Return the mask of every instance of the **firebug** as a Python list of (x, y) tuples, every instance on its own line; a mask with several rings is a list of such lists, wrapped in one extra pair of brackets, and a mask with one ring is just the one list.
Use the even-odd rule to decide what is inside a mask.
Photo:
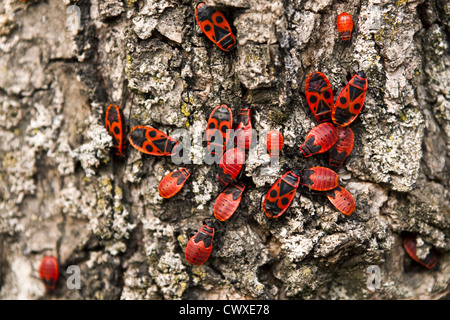
[(252, 132), (251, 112), (249, 108), (244, 108), (239, 111), (237, 118), (236, 135), (236, 145), (241, 148), (248, 150), (252, 144), (253, 140), (252, 139)]
[(337, 127), (338, 135), (338, 139), (334, 146), (330, 149), (329, 154), (329, 165), (337, 167), (341, 166), (345, 160), (353, 150), (354, 140), (354, 135), (352, 130), (349, 126), (343, 127)]
[(206, 36), (222, 50), (227, 52), (231, 50), (236, 44), (236, 40), (230, 26), (223, 13), (214, 9), (213, 7), (207, 6), (203, 1), (197, 4), (195, 11), (195, 18), (199, 26)]
[(170, 173), (163, 178), (160, 182), (158, 189), (161, 197), (165, 198), (169, 198), (173, 196), (179, 192), (183, 187), (185, 183), (191, 174), (191, 170), (184, 168), (179, 168)]
[(229, 134), (228, 130), (232, 129), (233, 123), (232, 110), (226, 105), (219, 105), (213, 109), (208, 120), (206, 134), (206, 139), (208, 151), (211, 155), (216, 155), (217, 153), (220, 158), (222, 156), (228, 142)]
[(57, 259), (53, 256), (45, 256), (41, 261), (39, 268), (39, 275), (42, 281), (47, 292), (51, 292), (55, 290), (58, 281), (59, 275), (59, 267)]
[(305, 157), (309, 157), (315, 154), (323, 153), (327, 151), (333, 147), (336, 142), (338, 138), (338, 133), (334, 125), (330, 123), (326, 122), (327, 123), (322, 123), (310, 130), (305, 139), (305, 142), (301, 145), (299, 149)]
[(238, 148), (233, 148), (227, 150), (223, 155), (219, 163), (218, 176), (219, 181), (222, 185), (226, 186), (233, 180), (238, 176), (244, 164), (245, 160), (245, 150)]
[(201, 265), (205, 263), (208, 259), (212, 251), (214, 234), (214, 230), (212, 222), (208, 222), (202, 226), (198, 232), (192, 237), (190, 239), (186, 247), (185, 252), (185, 257), (188, 262), (194, 265)]
[(328, 198), (333, 205), (342, 213), (347, 216), (350, 216), (354, 211), (356, 206), (354, 198), (348, 190), (340, 186), (326, 192)]
[(130, 130), (129, 141), (131, 145), (139, 151), (148, 154), (158, 156), (167, 156), (175, 154), (176, 149), (175, 146), (179, 144), (179, 142), (162, 132), (154, 128), (141, 125), (139, 125), (134, 127)]
[(350, 14), (346, 12), (342, 12), (344, 13), (339, 14), (337, 18), (337, 28), (343, 42), (344, 41), (350, 41), (351, 39), (351, 35), (353, 28), (353, 22), (352, 18)]
[(354, 121), (359, 114), (364, 105), (366, 94), (368, 84), (365, 72), (363, 71), (358, 71), (350, 80), (347, 84), (342, 90), (336, 100), (332, 113), (332, 119), (335, 124), (339, 126), (347, 126)]
[(327, 77), (322, 73), (316, 71), (310, 74), (306, 80), (305, 85), (305, 89), (306, 99), (311, 111), (314, 115), (318, 123), (326, 122), (331, 120), (332, 108), (334, 107), (333, 92), (331, 84)]
[(271, 157), (279, 157), (279, 155), (282, 149), (283, 145), (283, 137), (281, 133), (276, 130), (272, 130), (268, 132), (266, 142), (267, 149), (270, 156)]
[(105, 125), (108, 132), (111, 136), (113, 140), (113, 149), (115, 154), (119, 156), (123, 156), (124, 154), (126, 140), (125, 139), (126, 134), (125, 131), (125, 120), (122, 111), (120, 107), (116, 105), (110, 104), (107, 109), (105, 115)]
[(428, 269), (430, 269), (434, 268), (437, 263), (437, 257), (433, 251), (431, 250), (428, 254), (424, 259), (419, 258), (417, 254), (417, 239), (416, 235), (412, 234), (407, 234), (403, 239), (403, 246), (408, 255), (415, 261), (417, 262)]
[(270, 218), (278, 218), (287, 211), (291, 204), (294, 198), (300, 182), (300, 178), (298, 170), (293, 170), (285, 173), (274, 183), (266, 194), (263, 204), (263, 209), (266, 216)]
[(229, 185), (224, 191), (220, 193), (214, 204), (213, 211), (215, 217), (220, 221), (224, 221), (230, 218), (234, 213), (237, 209), (242, 199), (243, 193), (246, 187), (243, 183), (237, 181), (237, 183)]
[(307, 187), (312, 190), (319, 191), (326, 191), (331, 190), (339, 186), (339, 179), (337, 174), (333, 170), (323, 167), (314, 167), (302, 170), (300, 177), (300, 184)]

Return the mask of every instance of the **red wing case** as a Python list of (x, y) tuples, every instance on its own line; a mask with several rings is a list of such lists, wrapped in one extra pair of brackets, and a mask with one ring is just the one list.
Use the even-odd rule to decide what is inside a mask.
[(304, 169), (301, 174), (301, 179), (300, 184), (309, 188), (316, 191), (326, 191), (331, 190), (339, 186), (339, 179), (337, 174), (333, 170), (323, 167), (313, 167), (308, 169)]
[(356, 207), (355, 201), (353, 197), (349, 191), (339, 185), (338, 187), (332, 190), (326, 192), (328, 198), (333, 205), (342, 213), (347, 216), (350, 216), (354, 211)]
[(434, 252), (430, 251), (428, 255), (423, 260), (418, 257), (417, 254), (417, 240), (416, 235), (412, 234), (409, 234), (403, 238), (403, 245), (405, 250), (407, 253), (412, 259), (428, 269), (432, 269), (437, 263), (437, 258)]
[(108, 106), (105, 115), (105, 126), (108, 132), (111, 136), (113, 140), (113, 149), (115, 154), (120, 156), (124, 156), (125, 142), (125, 120), (122, 112), (120, 107), (112, 104)]
[(327, 151), (333, 147), (336, 142), (338, 138), (338, 132), (333, 124), (329, 123), (322, 123), (313, 128), (307, 135), (304, 142), (299, 149), (305, 157), (309, 157), (315, 154), (323, 153)]
[(354, 136), (353, 132), (349, 126), (344, 127), (337, 127), (338, 135), (338, 139), (335, 145), (330, 149), (329, 154), (329, 165), (337, 167), (341, 166), (345, 160), (351, 153), (354, 145)]
[(45, 289), (49, 292), (54, 291), (59, 277), (59, 266), (56, 258), (52, 256), (47, 256), (43, 258), (39, 267), (39, 275), (44, 285)]
[(263, 208), (265, 215), (269, 218), (277, 218), (284, 214), (290, 206), (294, 198), (300, 182), (300, 177), (296, 173), (292, 171), (288, 171), (279, 178), (272, 186), (267, 193), (264, 200), (263, 204)]
[(218, 11), (202, 2), (201, 2), (196, 6), (195, 13), (195, 18), (199, 26), (206, 36), (222, 50), (227, 52), (231, 50), (236, 44), (236, 40), (234, 35), (228, 22), (222, 12)]
[(226, 186), (239, 175), (245, 161), (245, 150), (243, 149), (234, 148), (226, 151), (223, 155), (221, 159), (219, 164), (218, 175), (219, 180), (222, 185)]
[(179, 192), (183, 187), (185, 183), (190, 176), (190, 171), (185, 168), (180, 168), (170, 173), (163, 178), (160, 182), (158, 189), (161, 197), (165, 198), (169, 198), (173, 196)]
[(238, 183), (229, 185), (222, 193), (221, 192), (215, 202), (213, 209), (214, 216), (220, 221), (224, 221), (229, 219), (234, 213), (237, 209), (242, 199), (242, 196), (245, 189), (245, 185), (239, 182)]
[(179, 142), (164, 133), (154, 128), (146, 126), (139, 125), (134, 127), (130, 130), (129, 141), (131, 145), (139, 151), (148, 154), (158, 156), (165, 156), (174, 155), (175, 147)]
[(238, 148), (242, 148), (248, 150), (252, 144), (252, 132), (251, 113), (250, 109), (240, 109), (237, 119), (236, 134), (236, 143)]
[(213, 244), (214, 230), (211, 224), (204, 224), (200, 229), (189, 241), (186, 247), (185, 252), (185, 257), (188, 262), (194, 265), (201, 265), (205, 263), (208, 259), (212, 251)]
[(332, 109), (334, 106), (333, 94), (332, 87), (330, 82), (325, 75), (319, 72), (312, 72), (308, 77), (305, 83), (305, 91), (307, 102), (318, 123), (322, 123), (324, 122), (331, 121)]
[(364, 105), (368, 83), (365, 73), (363, 71), (359, 71), (358, 73), (354, 75), (340, 93), (335, 103), (332, 113), (332, 119), (335, 124), (339, 126), (347, 126), (354, 121), (359, 114)]
[(233, 122), (232, 113), (231, 109), (225, 105), (219, 105), (212, 111), (208, 120), (206, 133), (206, 137), (208, 152), (212, 155), (218, 154), (222, 155), (225, 150), (226, 146), (228, 142), (229, 133), (226, 131), (232, 129)]
[(337, 28), (339, 33), (342, 40), (343, 41), (350, 41), (351, 39), (351, 35), (353, 28), (353, 22), (352, 18), (350, 14), (346, 12), (342, 12), (344, 13), (339, 14), (337, 18)]
[(279, 155), (282, 149), (283, 145), (283, 137), (281, 133), (279, 131), (275, 130), (271, 130), (267, 135), (266, 143), (268, 152), (271, 158), (272, 157), (279, 157)]

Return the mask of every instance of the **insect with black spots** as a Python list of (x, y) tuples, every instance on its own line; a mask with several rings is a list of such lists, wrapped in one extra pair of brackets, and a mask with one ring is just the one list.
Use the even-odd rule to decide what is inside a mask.
[(300, 175), (298, 170), (293, 170), (285, 173), (273, 184), (266, 194), (263, 204), (263, 208), (265, 215), (269, 218), (278, 218), (286, 212), (290, 206), (294, 198), (300, 182)]
[(233, 118), (231, 108), (223, 104), (215, 107), (211, 113), (207, 123), (206, 135), (207, 149), (210, 155), (217, 155), (219, 158), (223, 155), (228, 142), (229, 136), (229, 130), (232, 129), (233, 123)]
[(306, 99), (311, 111), (315, 117), (318, 123), (326, 122), (331, 120), (332, 109), (334, 105), (333, 92), (331, 84), (327, 77), (322, 73), (317, 71), (310, 74), (307, 78), (305, 84), (305, 91)]
[(154, 128), (147, 126), (139, 125), (134, 127), (130, 130), (129, 141), (132, 146), (139, 151), (143, 153), (152, 155), (157, 156), (168, 156), (176, 154), (176, 147), (179, 143), (178, 141), (172, 138), (166, 134)]
[(122, 157), (124, 154), (126, 143), (125, 120), (122, 111), (120, 107), (116, 105), (110, 104), (107, 108), (105, 115), (105, 126), (113, 141), (113, 146), (114, 154)]
[(236, 44), (236, 40), (230, 26), (223, 13), (214, 9), (213, 7), (207, 6), (203, 1), (197, 4), (195, 11), (195, 18), (199, 26), (205, 35), (222, 50), (226, 52), (230, 52), (234, 48)]
[(368, 83), (366, 75), (364, 71), (358, 71), (350, 80), (340, 93), (336, 100), (332, 113), (332, 119), (335, 124), (339, 126), (347, 126), (353, 122), (359, 114), (364, 105)]

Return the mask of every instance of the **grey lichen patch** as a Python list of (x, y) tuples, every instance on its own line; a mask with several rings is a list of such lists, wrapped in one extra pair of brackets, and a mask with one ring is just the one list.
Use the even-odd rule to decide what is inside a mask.
[[(220, 239), (221, 246), (214, 254), (214, 258), (218, 259), (222, 262), (218, 265), (222, 274), (240, 290), (248, 291), (250, 295), (255, 297), (266, 298), (270, 297), (269, 291), (265, 284), (261, 283), (258, 276), (257, 269), (265, 264), (269, 261), (269, 257), (268, 250), (262, 245), (258, 236), (251, 228), (244, 226), (244, 227), (229, 231)], [(251, 265), (257, 267), (255, 268), (248, 267)]]
[(238, 52), (238, 63), (236, 67), (236, 72), (240, 81), (249, 89), (255, 89), (265, 87), (270, 87), (274, 85), (275, 77), (275, 70), (271, 56), (271, 45), (254, 45), (247, 44), (239, 47)]
[(109, 157), (110, 153), (110, 148), (112, 145), (112, 139), (104, 126), (98, 124), (97, 119), (91, 117), (88, 121), (89, 121), (89, 127), (86, 134), (90, 141), (82, 145), (74, 151), (75, 159), (79, 160), (81, 164), (85, 171), (87, 177), (91, 177), (96, 173), (95, 169), (101, 165), (101, 161)]
[(386, 208), (382, 210), (389, 216), (391, 227), (397, 232), (401, 232), (406, 231), (421, 234), (426, 241), (437, 248), (448, 250), (449, 245), (448, 236), (445, 231), (449, 226), (449, 221), (448, 217), (449, 209), (449, 205), (442, 200), (448, 196), (448, 190), (444, 190), (441, 185), (430, 182), (425, 183), (426, 189), (422, 190), (413, 190), (408, 196), (406, 200), (398, 196), (394, 197), (388, 202)]
[[(127, 69), (128, 77), (128, 85), (133, 90), (137, 90), (141, 93), (149, 94), (149, 96), (133, 108), (133, 114), (138, 115), (141, 121), (149, 122), (150, 120), (167, 124), (182, 126), (186, 120), (182, 118), (180, 112), (176, 107), (182, 103), (181, 94), (184, 88), (183, 82), (178, 71), (173, 70), (181, 66), (181, 58), (177, 49), (174, 50), (168, 45), (158, 40), (154, 39), (146, 42), (141, 42), (130, 55), (129, 64)], [(161, 113), (165, 113), (164, 118)], [(173, 111), (168, 113), (167, 110)]]
[(147, 257), (149, 265), (148, 271), (152, 278), (155, 282), (164, 298), (169, 299), (181, 299), (185, 291), (188, 287), (189, 281), (189, 277), (186, 267), (183, 262), (185, 256), (181, 257), (179, 253), (175, 252), (175, 248), (173, 244), (174, 236), (174, 230), (172, 226), (161, 221), (157, 218), (151, 217), (143, 219), (144, 235), (145, 253)]
[[(378, 125), (380, 118), (375, 124), (365, 120), (373, 116), (369, 114), (362, 114), (360, 118), (364, 121), (366, 132), (364, 141), (361, 152), (362, 158), (358, 157), (360, 161), (356, 161), (357, 157), (352, 157), (349, 161), (348, 169), (354, 173), (365, 179), (371, 179), (378, 183), (384, 183), (390, 186), (393, 190), (402, 191), (407, 191), (411, 190), (418, 177), (420, 165), (420, 161), (422, 157), (422, 142), (424, 131), (423, 116), (416, 108), (402, 108), (402, 115), (391, 116), (380, 123), (386, 124), (382, 126)], [(370, 104), (370, 100), (366, 102)]]

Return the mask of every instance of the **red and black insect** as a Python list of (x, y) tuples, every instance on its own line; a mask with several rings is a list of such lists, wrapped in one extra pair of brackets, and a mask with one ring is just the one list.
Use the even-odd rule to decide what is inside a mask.
[(51, 292), (55, 290), (58, 281), (59, 275), (59, 267), (58, 262), (56, 258), (52, 256), (45, 256), (42, 260), (39, 267), (39, 274), (40, 278), (43, 282), (46, 291)]
[(251, 112), (249, 108), (244, 108), (239, 111), (237, 118), (237, 124), (235, 132), (236, 136), (236, 144), (238, 148), (242, 148), (248, 150), (252, 144), (253, 140), (252, 139), (252, 132)]
[(126, 144), (125, 141), (126, 134), (125, 131), (125, 120), (122, 112), (120, 107), (116, 105), (110, 104), (107, 109), (105, 115), (105, 125), (108, 132), (111, 136), (113, 140), (113, 145), (114, 153), (119, 156), (123, 156), (124, 154)]
[(186, 247), (185, 252), (185, 257), (188, 262), (194, 265), (201, 265), (207, 261), (212, 251), (213, 244), (214, 230), (212, 222), (208, 222), (202, 226), (198, 232), (190, 239)]
[(338, 133), (334, 125), (330, 123), (322, 123), (313, 128), (307, 135), (304, 142), (299, 149), (305, 157), (309, 157), (315, 154), (323, 153), (327, 151), (334, 146), (338, 138)]
[(328, 198), (333, 205), (342, 213), (347, 216), (350, 216), (354, 211), (356, 207), (356, 204), (354, 199), (350, 192), (346, 189), (340, 186), (326, 192)]
[(170, 173), (163, 178), (160, 182), (158, 189), (161, 197), (165, 198), (169, 198), (173, 196), (179, 192), (183, 187), (185, 183), (191, 174), (191, 170), (184, 168), (179, 168)]
[(210, 116), (207, 124), (206, 137), (208, 152), (212, 155), (217, 155), (222, 156), (228, 142), (229, 133), (228, 130), (232, 129), (233, 124), (232, 111), (228, 106), (224, 105), (220, 105), (214, 108)]
[(228, 52), (236, 45), (236, 40), (234, 35), (228, 22), (222, 12), (218, 11), (202, 2), (196, 5), (195, 14), (195, 18), (198, 24), (201, 29), (211, 41), (217, 45), (221, 50)]
[(214, 204), (213, 211), (215, 217), (220, 221), (224, 221), (230, 218), (234, 213), (237, 209), (241, 202), (243, 193), (246, 187), (243, 183), (239, 182), (230, 185), (221, 193), (220, 193)]
[(267, 193), (264, 200), (263, 204), (263, 208), (265, 215), (269, 218), (277, 218), (286, 212), (290, 206), (294, 198), (300, 182), (300, 178), (298, 170), (293, 170), (287, 172), (273, 184)]
[(266, 142), (267, 149), (270, 156), (271, 157), (279, 157), (279, 155), (282, 149), (283, 145), (283, 137), (281, 133), (276, 130), (272, 130), (268, 132)]
[(332, 109), (334, 106), (333, 93), (331, 84), (327, 77), (323, 74), (319, 72), (313, 72), (307, 77), (305, 84), (305, 89), (306, 99), (311, 111), (314, 115), (318, 123), (322, 123), (324, 122), (331, 121)]
[(219, 182), (225, 186), (226, 186), (239, 175), (245, 161), (245, 149), (233, 148), (226, 151), (223, 155), (221, 159), (219, 164), (218, 175)]
[(141, 125), (139, 125), (134, 127), (130, 130), (129, 141), (131, 145), (139, 151), (148, 154), (158, 156), (165, 156), (174, 155), (176, 151), (175, 146), (179, 144), (179, 142), (162, 132), (154, 128)]
[(302, 170), (300, 178), (300, 184), (307, 187), (312, 190), (319, 191), (326, 191), (334, 189), (339, 186), (339, 178), (336, 172), (328, 168), (322, 167), (314, 167)]
[(407, 234), (403, 239), (403, 246), (408, 255), (415, 261), (417, 262), (428, 269), (432, 269), (437, 263), (437, 257), (433, 251), (432, 249), (424, 259), (419, 258), (417, 254), (417, 239), (416, 235), (412, 234)]
[(349, 126), (343, 127), (337, 127), (338, 135), (338, 139), (335, 145), (330, 149), (329, 154), (329, 165), (338, 167), (342, 165), (345, 160), (349, 155), (352, 151), (354, 143), (354, 136), (353, 132)]
[(359, 114), (364, 105), (368, 83), (364, 71), (360, 71), (354, 75), (340, 93), (335, 103), (332, 113), (332, 119), (335, 124), (341, 126), (347, 126), (354, 121)]
[(353, 22), (352, 18), (350, 14), (346, 12), (342, 12), (344, 13), (339, 14), (337, 18), (337, 28), (339, 33), (342, 40), (343, 41), (350, 41), (351, 39), (351, 35), (353, 28)]

